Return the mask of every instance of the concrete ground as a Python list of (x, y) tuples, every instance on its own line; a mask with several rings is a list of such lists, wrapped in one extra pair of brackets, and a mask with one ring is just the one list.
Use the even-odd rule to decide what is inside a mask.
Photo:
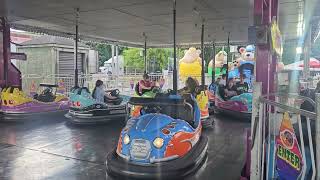
[[(62, 114), (57, 114), (54, 116), (43, 116), (39, 117), (35, 120), (24, 123), (0, 123), (0, 180), (7, 180), (89, 180), (112, 179), (106, 175), (105, 164), (106, 155), (115, 147), (123, 122), (117, 121), (102, 125), (90, 126), (74, 126), (68, 124)], [(209, 129), (204, 132), (209, 138), (208, 158), (205, 164), (198, 172), (187, 179), (218, 180), (235, 180), (239, 179), (241, 169), (243, 165), (245, 156), (245, 129), (250, 127), (250, 123), (230, 117), (216, 116), (215, 119), (215, 124), (213, 128)]]

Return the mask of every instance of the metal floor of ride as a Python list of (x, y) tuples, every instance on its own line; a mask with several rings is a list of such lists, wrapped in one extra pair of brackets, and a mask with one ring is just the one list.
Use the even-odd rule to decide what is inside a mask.
[[(73, 126), (66, 123), (63, 115), (58, 114), (54, 117), (44, 116), (32, 122), (24, 123), (0, 123), (0, 180), (89, 180), (112, 179), (111, 177), (106, 176), (105, 165), (106, 154), (115, 147), (123, 122), (112, 122), (107, 124), (95, 126)], [(249, 123), (230, 117), (224, 117), (220, 116), (215, 118), (215, 124), (213, 128), (204, 132), (209, 138), (208, 159), (202, 168), (195, 174), (186, 179), (193, 179), (210, 180), (214, 179), (219, 180), (238, 180), (244, 161), (245, 153), (245, 128), (251, 127)]]

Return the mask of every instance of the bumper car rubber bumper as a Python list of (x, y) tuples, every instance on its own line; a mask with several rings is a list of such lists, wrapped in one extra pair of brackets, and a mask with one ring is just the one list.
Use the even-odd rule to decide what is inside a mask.
[(216, 107), (214, 107), (214, 111), (217, 113), (222, 113), (227, 114), (231, 116), (236, 117), (240, 119), (251, 120), (252, 113), (250, 112), (242, 112), (230, 110)]
[(126, 118), (127, 116), (127, 112), (126, 108), (122, 108), (124, 109), (108, 110), (103, 110), (99, 113), (97, 114), (96, 112), (92, 111), (85, 112), (73, 111), (70, 110), (65, 116), (69, 121), (70, 122), (74, 124), (89, 124), (104, 123), (117, 119)]
[(164, 179), (181, 179), (186, 176), (190, 175), (200, 168), (207, 157), (208, 138), (202, 135), (200, 138), (198, 143), (183, 157), (174, 160), (146, 165), (147, 164), (143, 164), (143, 165), (131, 163), (120, 157), (118, 155), (114, 150), (108, 154), (106, 163), (108, 175), (119, 178), (127, 177), (137, 179), (155, 179), (159, 178)]
[(15, 122), (21, 122), (38, 119), (43, 119), (43, 117), (52, 116), (56, 116), (61, 114), (62, 116), (68, 111), (66, 110), (57, 110), (57, 111), (39, 112), (30, 113), (28, 112), (0, 112), (0, 121)]

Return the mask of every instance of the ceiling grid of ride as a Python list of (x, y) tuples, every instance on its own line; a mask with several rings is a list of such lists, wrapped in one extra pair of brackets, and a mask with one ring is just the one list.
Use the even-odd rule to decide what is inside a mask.
[[(147, 35), (148, 46), (163, 46), (172, 44), (173, 40), (172, 35), (172, 0), (94, 0), (4, 0), (4, 9), (0, 8), (0, 16), (6, 16), (14, 28), (70, 37), (74, 34), (75, 28), (75, 8), (80, 8), (80, 34), (82, 39), (106, 41), (107, 42), (119, 42), (119, 44), (136, 45), (143, 46), (144, 41), (143, 32)], [(205, 41), (210, 42), (214, 40), (217, 42), (225, 42), (227, 38), (228, 32), (231, 32), (231, 43), (246, 43), (248, 31), (250, 11), (251, 6), (249, 0), (226, 0), (222, 1), (214, 0), (177, 0), (177, 41), (178, 45), (185, 44), (200, 44), (201, 24), (204, 18), (205, 30)], [(302, 1), (292, 0), (280, 0), (280, 11), (279, 11), (281, 27), (288, 38), (293, 38), (296, 34), (295, 30), (299, 19), (299, 10)]]

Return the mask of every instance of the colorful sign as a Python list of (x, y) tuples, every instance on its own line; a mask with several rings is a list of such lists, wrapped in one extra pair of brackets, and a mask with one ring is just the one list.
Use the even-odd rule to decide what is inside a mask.
[(61, 94), (65, 94), (66, 90), (64, 82), (61, 78), (58, 83), (58, 87), (57, 92)]
[(165, 83), (165, 81), (162, 77), (159, 82), (159, 85), (161, 89), (162, 89)]
[(32, 97), (37, 93), (37, 89), (35, 83), (35, 81), (33, 81), (31, 82), (30, 91), (30, 96)]
[(277, 21), (274, 19), (272, 22), (271, 28), (271, 32), (272, 46), (273, 50), (279, 55), (282, 55), (283, 50), (282, 43), (282, 38), (281, 33), (278, 26)]
[(131, 79), (130, 81), (130, 85), (132, 90), (134, 89), (134, 80)]
[(291, 180), (297, 180), (301, 173), (303, 165), (302, 155), (299, 146), (298, 141), (294, 132), (294, 130), (288, 112), (284, 112), (283, 119), (280, 128), (280, 130), (279, 134), (276, 138), (276, 144), (277, 148), (276, 153), (276, 169), (280, 178), (280, 179)]

